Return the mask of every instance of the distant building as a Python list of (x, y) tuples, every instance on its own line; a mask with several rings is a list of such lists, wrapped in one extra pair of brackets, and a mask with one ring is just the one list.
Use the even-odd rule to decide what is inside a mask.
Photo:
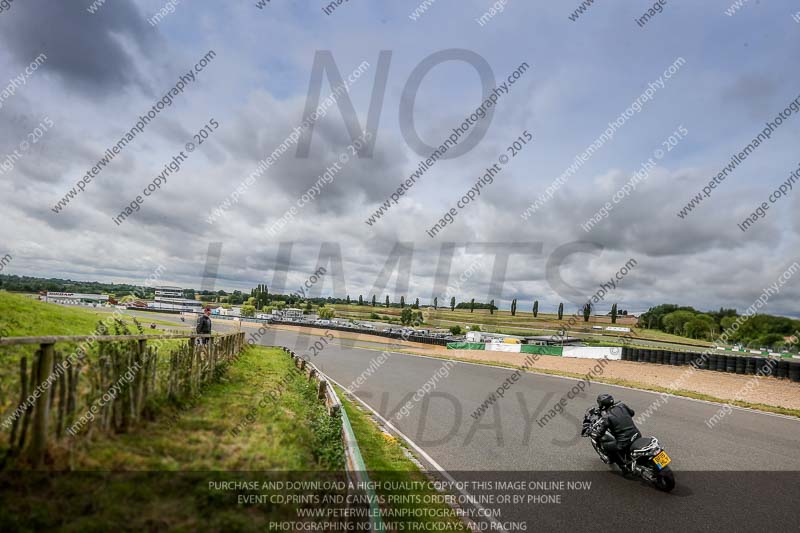
[(468, 331), (466, 334), (466, 341), (469, 342), (474, 342), (476, 343), (481, 342), (482, 338), (481, 332), (479, 331)]
[(109, 299), (108, 295), (95, 294), (77, 293), (67, 292), (47, 291), (44, 295), (44, 301), (51, 303), (71, 304), (92, 303), (107, 303)]
[(571, 337), (556, 335), (551, 335), (549, 336), (546, 335), (542, 336), (533, 336), (525, 337), (523, 341), (524, 344), (540, 345), (573, 345), (578, 343), (582, 340), (575, 337)]
[(176, 311), (200, 312), (204, 304), (198, 300), (187, 299), (183, 297), (183, 289), (179, 287), (169, 286), (160, 286), (155, 288), (155, 301), (148, 303), (147, 308), (153, 310)]

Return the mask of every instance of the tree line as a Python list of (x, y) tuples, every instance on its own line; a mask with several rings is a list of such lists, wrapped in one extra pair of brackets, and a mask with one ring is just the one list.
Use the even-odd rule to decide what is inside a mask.
[[(267, 284), (259, 284), (250, 290), (250, 296), (240, 290), (229, 291), (221, 290), (216, 291), (187, 289), (183, 289), (183, 296), (188, 299), (198, 299), (203, 302), (220, 304), (226, 307), (241, 305), (248, 314), (258, 311), (267, 312), (274, 308), (279, 309), (304, 303), (310, 311), (310, 305), (324, 306), (331, 304), (355, 304), (364, 306), (406, 309), (407, 305), (405, 296), (401, 296), (399, 302), (392, 302), (389, 295), (385, 295), (382, 304), (378, 300), (378, 296), (374, 294), (365, 298), (362, 294), (353, 299), (348, 295), (344, 298), (325, 297), (303, 298), (295, 294), (270, 293)], [(16, 292), (30, 292), (49, 291), (108, 294), (118, 299), (126, 297), (153, 299), (155, 295), (153, 287), (146, 287), (129, 284), (77, 281), (55, 278), (40, 278), (28, 276), (6, 275), (0, 274), (0, 289)], [(488, 309), (491, 315), (498, 309), (493, 299), (487, 303), (478, 302), (473, 298), (466, 302), (457, 302), (454, 296), (444, 305), (452, 311), (456, 309), (483, 310)], [(611, 314), (614, 324), (618, 315), (628, 315), (626, 310), (617, 313), (617, 305), (613, 304)], [(518, 299), (513, 299), (511, 303), (511, 315), (515, 317), (518, 309)], [(535, 300), (531, 308), (534, 318), (539, 316), (539, 301)], [(420, 309), (420, 299), (416, 298), (408, 307), (415, 310)], [(564, 305), (560, 303), (557, 309), (558, 320), (563, 320)], [(440, 309), (438, 297), (434, 297), (432, 304), (433, 309)], [(585, 322), (589, 320), (585, 313)]]
[(729, 341), (749, 348), (798, 349), (798, 337), (800, 330), (800, 321), (785, 317), (759, 314), (747, 318), (739, 315), (736, 309), (721, 308), (717, 311), (699, 311), (689, 306), (680, 306), (673, 304), (663, 304), (652, 307), (639, 318), (640, 327), (654, 329), (681, 336), (697, 339), (714, 340), (726, 331)]

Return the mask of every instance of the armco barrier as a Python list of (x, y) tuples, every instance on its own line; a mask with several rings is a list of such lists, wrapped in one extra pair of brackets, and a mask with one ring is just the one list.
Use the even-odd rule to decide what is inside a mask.
[[(360, 497), (360, 501), (369, 500), (370, 511), (369, 515), (371, 523), (369, 531), (384, 531), (380, 510), (377, 503), (377, 499), (369, 479), (368, 473), (349, 419), (333, 386), (333, 382), (312, 363), (285, 347), (280, 347), (283, 351), (291, 356), (296, 366), (307, 375), (309, 380), (317, 380), (317, 397), (324, 401), (330, 415), (333, 416), (340, 415), (342, 423), (342, 440), (344, 448), (346, 473), (349, 481), (353, 486), (367, 487), (364, 491), (366, 498)], [(357, 512), (352, 516), (358, 516)]]

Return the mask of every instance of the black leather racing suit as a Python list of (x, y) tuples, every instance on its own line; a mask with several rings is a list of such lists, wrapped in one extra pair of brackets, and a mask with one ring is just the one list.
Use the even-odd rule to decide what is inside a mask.
[[(196, 326), (196, 333), (201, 334), (210, 334), (212, 326), (210, 317), (201, 314), (198, 318)], [(210, 338), (201, 338), (199, 342), (202, 344), (208, 344)]]
[[(593, 430), (591, 436), (603, 445), (605, 451), (613, 462), (621, 466), (623, 465), (622, 458), (632, 444), (641, 434), (633, 420), (634, 411), (624, 403), (620, 402), (600, 412), (601, 416)], [(614, 436), (615, 442), (607, 438), (603, 439), (607, 432)]]

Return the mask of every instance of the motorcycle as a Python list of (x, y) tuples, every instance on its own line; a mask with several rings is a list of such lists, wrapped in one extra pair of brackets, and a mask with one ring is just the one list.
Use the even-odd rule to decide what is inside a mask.
[[(675, 481), (674, 474), (669, 465), (673, 461), (655, 437), (646, 437), (638, 436), (631, 445), (627, 453), (623, 454), (622, 460), (625, 464), (626, 469), (634, 475), (654, 485), (656, 489), (665, 492), (669, 492), (675, 488)], [(612, 460), (605, 451), (604, 446), (616, 444), (614, 437), (607, 432), (601, 437), (600, 441), (592, 436), (594, 428), (601, 419), (601, 415), (598, 409), (594, 407), (587, 410), (584, 419), (583, 429), (581, 436), (589, 438), (594, 449), (604, 463), (611, 464)]]

